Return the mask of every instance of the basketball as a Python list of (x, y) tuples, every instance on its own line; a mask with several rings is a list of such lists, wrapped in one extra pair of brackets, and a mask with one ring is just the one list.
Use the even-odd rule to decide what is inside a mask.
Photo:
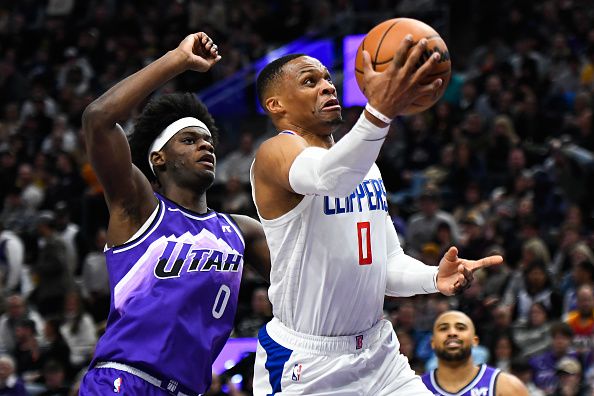
[(440, 59), (431, 72), (421, 83), (427, 84), (439, 78), (444, 81), (436, 96), (428, 96), (419, 98), (405, 109), (402, 115), (410, 115), (426, 110), (438, 101), (445, 91), (450, 79), (451, 69), (450, 55), (445, 43), (438, 33), (430, 26), (416, 19), (404, 18), (395, 18), (383, 22), (377, 25), (368, 32), (358, 48), (355, 61), (355, 69), (356, 79), (359, 87), (363, 92), (363, 50), (368, 51), (371, 57), (373, 70), (380, 72), (385, 70), (392, 61), (395, 54), (407, 34), (412, 34), (414, 44), (425, 37), (428, 41), (426, 51), (422, 56), (417, 67), (421, 65), (435, 52), (441, 53)]

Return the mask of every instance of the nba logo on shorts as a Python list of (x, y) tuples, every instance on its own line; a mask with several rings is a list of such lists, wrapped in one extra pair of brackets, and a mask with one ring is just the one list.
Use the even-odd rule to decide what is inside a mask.
[(300, 381), (300, 377), (302, 369), (302, 365), (300, 364), (295, 364), (293, 368), (292, 376), (292, 380), (295, 381)]
[(362, 349), (363, 335), (358, 335), (354, 338), (356, 338), (356, 349)]
[(122, 381), (121, 377), (117, 377), (119, 378), (115, 379), (113, 383), (114, 387), (114, 393), (120, 393)]

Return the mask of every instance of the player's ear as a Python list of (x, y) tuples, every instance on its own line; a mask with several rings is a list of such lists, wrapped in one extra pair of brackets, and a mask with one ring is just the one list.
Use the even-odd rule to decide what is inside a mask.
[(276, 96), (272, 96), (268, 98), (267, 98), (265, 102), (265, 107), (268, 112), (272, 114), (278, 114), (284, 111), (284, 107), (282, 103), (278, 97)]
[(434, 339), (433, 335), (430, 340), (430, 345), (433, 351), (435, 348)]
[(150, 156), (150, 160), (154, 167), (160, 166), (164, 165), (165, 161), (165, 156), (163, 152), (164, 151), (153, 151)]
[(478, 336), (475, 335), (473, 338), (472, 343), (473, 341), (473, 346), (475, 346), (479, 345), (479, 341), (480, 341)]

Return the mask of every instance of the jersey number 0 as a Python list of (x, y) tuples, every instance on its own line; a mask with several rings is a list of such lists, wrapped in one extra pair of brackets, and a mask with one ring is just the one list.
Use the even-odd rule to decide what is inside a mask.
[(371, 247), (370, 226), (370, 222), (358, 222), (357, 225), (358, 245), (359, 257), (359, 265), (368, 265), (372, 264), (372, 252)]

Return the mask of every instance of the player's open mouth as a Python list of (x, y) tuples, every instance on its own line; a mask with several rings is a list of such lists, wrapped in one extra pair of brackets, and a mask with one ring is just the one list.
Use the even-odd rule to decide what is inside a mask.
[(443, 344), (447, 347), (457, 347), (462, 345), (462, 341), (458, 339), (452, 339), (448, 340)]
[(322, 111), (334, 111), (341, 110), (341, 107), (338, 100), (336, 99), (331, 99), (324, 103), (322, 107)]
[(206, 154), (199, 158), (197, 162), (207, 167), (213, 168), (214, 169), (215, 160), (213, 155), (209, 153), (210, 154)]

